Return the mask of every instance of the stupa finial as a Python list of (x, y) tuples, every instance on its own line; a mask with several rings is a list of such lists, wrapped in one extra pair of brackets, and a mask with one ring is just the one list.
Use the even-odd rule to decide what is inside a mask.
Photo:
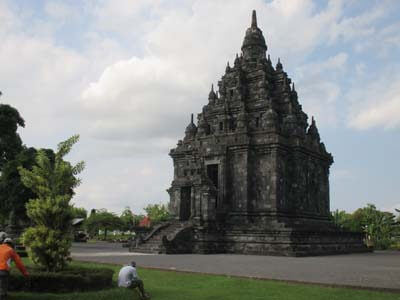
[(253, 10), (252, 14), (252, 18), (251, 27), (255, 28), (257, 27), (257, 23), (256, 10)]
[(278, 58), (278, 61), (276, 65), (276, 70), (282, 70), (283, 68), (282, 64), (280, 60), (280, 58)]

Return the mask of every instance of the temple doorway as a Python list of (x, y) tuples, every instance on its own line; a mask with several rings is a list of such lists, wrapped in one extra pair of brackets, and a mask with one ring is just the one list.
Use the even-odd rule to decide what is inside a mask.
[(208, 177), (212, 182), (217, 190), (218, 190), (219, 183), (218, 168), (218, 164), (209, 164), (211, 165), (207, 165), (207, 175)]
[(191, 187), (182, 187), (181, 189), (181, 193), (180, 212), (180, 221), (186, 221), (190, 218), (191, 214)]
[(216, 189), (217, 193), (217, 197), (215, 203), (215, 207), (218, 207), (218, 199), (219, 191), (218, 193), (219, 185), (219, 165), (217, 164), (210, 164), (208, 165), (207, 166), (207, 175), (208, 177), (211, 181)]

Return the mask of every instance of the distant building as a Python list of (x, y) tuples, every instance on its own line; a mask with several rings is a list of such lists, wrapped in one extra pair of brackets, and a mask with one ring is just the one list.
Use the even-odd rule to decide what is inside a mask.
[(151, 227), (151, 221), (149, 217), (145, 216), (144, 218), (139, 221), (138, 227)]
[(314, 117), (309, 124), (307, 113), (302, 110), (294, 84), (285, 72), (279, 58), (275, 68), (267, 52), (267, 46), (262, 32), (257, 25), (256, 14), (253, 10), (251, 27), (247, 29), (240, 55), (237, 55), (232, 66), (228, 64), (216, 90), (212, 85), (208, 98), (208, 102), (197, 116), (197, 126), (192, 118), (185, 131), (185, 136), (170, 153), (174, 164), (174, 178), (169, 190), (170, 200), (169, 210), (174, 220), (154, 230), (134, 251), (160, 252), (231, 253), (275, 254), (282, 255), (311, 255), (367, 251), (360, 233), (340, 232), (330, 220), (329, 193), (329, 169), (334, 159), (322, 143)]

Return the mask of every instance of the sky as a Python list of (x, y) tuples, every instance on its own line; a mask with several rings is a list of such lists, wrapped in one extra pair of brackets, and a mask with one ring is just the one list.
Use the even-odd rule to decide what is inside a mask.
[(85, 161), (87, 168), (79, 175), (83, 182), (76, 190), (74, 205), (88, 209), (104, 208), (119, 214), (127, 205), (137, 214), (148, 204), (169, 203), (167, 191), (173, 178), (173, 165), (168, 153), (184, 135), (191, 113), (199, 113), (207, 101), (211, 84), (216, 84), (223, 74), (228, 60), (232, 63), (241, 46), (246, 29), (250, 26), (252, 9), (256, 9), (259, 27), (263, 32), (273, 64), (280, 58), (284, 69), (295, 83), (300, 103), (309, 117), (314, 116), (323, 142), (335, 158), (330, 173), (330, 190), (331, 208), (350, 212), (369, 203), (375, 204), (379, 209), (391, 211), (400, 207), (400, 0), (361, 1), (261, 0), (84, 0), (80, 1), (0, 0), (0, 90), (3, 94), (0, 101), (16, 107), (25, 121), (25, 127), (18, 130), (24, 143), (29, 147), (56, 149), (58, 143), (77, 133), (81, 138), (67, 158), (72, 162)]

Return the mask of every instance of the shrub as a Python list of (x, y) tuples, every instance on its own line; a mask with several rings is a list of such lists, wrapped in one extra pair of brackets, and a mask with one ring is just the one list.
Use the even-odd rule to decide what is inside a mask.
[(98, 268), (94, 269), (88, 268), (66, 268), (60, 272), (50, 272), (42, 271), (38, 269), (28, 268), (30, 275), (28, 280), (15, 270), (13, 270), (10, 275), (9, 290), (12, 291), (39, 292), (63, 293), (66, 292), (76, 292), (96, 290), (104, 289), (112, 287), (112, 278), (114, 271), (106, 268)]
[(391, 251), (392, 250), (396, 250), (400, 251), (400, 239), (396, 240), (394, 240), (390, 246)]
[(27, 214), (31, 221), (33, 226), (26, 229), (22, 237), (24, 245), (27, 247), (28, 253), (34, 263), (46, 268), (47, 271), (58, 271), (63, 269), (67, 265), (72, 239), (71, 231), (72, 227), (73, 211), (70, 202), (74, 193), (73, 189), (80, 184), (80, 180), (74, 176), (78, 174), (84, 169), (84, 163), (81, 162), (73, 166), (62, 158), (70, 152), (72, 147), (78, 140), (80, 136), (76, 135), (58, 145), (58, 152), (49, 157), (43, 149), (39, 150), (35, 156), (36, 163), (31, 170), (25, 169), (21, 167), (19, 169), (21, 180), (25, 186), (31, 189), (38, 197), (30, 200), (26, 206)]

